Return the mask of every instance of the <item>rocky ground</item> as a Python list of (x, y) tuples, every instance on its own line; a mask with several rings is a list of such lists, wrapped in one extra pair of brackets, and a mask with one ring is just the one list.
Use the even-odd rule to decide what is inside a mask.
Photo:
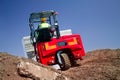
[[(65, 71), (56, 70), (51, 68), (52, 67), (47, 67), (37, 63), (31, 60), (14, 56), (7, 53), (0, 52), (0, 80), (120, 80), (120, 49), (99, 49), (101, 50), (96, 50), (88, 52), (87, 53), (87, 54), (83, 59), (82, 61), (77, 61), (78, 65), (69, 69)], [(22, 71), (26, 71), (25, 74), (28, 74), (26, 75), (22, 75), (17, 71), (19, 71), (18, 66), (18, 65), (20, 62), (24, 62), (26, 65), (24, 68), (22, 63)], [(38, 75), (36, 75), (41, 77), (39, 78), (35, 76), (30, 73), (29, 74), (27, 73), (29, 72), (28, 67), (29, 69), (34, 68), (33, 72), (38, 72)], [(39, 70), (42, 73), (40, 74), (39, 75)], [(46, 74), (48, 78), (45, 78), (45, 77)], [(27, 68), (27, 70), (25, 70), (25, 67)], [(38, 69), (38, 71), (35, 70)], [(43, 75), (45, 76), (41, 76), (42, 75)], [(57, 76), (52, 76), (55, 75)], [(21, 66), (20, 64), (19, 66)], [(31, 68), (30, 66), (31, 64)]]

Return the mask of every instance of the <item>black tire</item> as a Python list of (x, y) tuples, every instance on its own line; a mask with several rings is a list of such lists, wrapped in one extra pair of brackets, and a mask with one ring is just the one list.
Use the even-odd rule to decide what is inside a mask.
[(60, 64), (61, 70), (65, 70), (70, 68), (71, 67), (71, 63), (69, 58), (67, 54), (65, 53), (63, 53), (60, 55), (61, 57), (62, 64)]

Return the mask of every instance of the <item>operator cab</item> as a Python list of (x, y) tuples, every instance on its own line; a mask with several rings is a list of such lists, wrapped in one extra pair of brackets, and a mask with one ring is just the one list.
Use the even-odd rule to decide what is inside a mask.
[[(54, 34), (54, 30), (56, 33), (56, 38), (59, 38), (60, 36), (59, 28), (56, 18), (57, 12), (56, 12), (52, 10), (50, 11), (48, 11), (36, 13), (31, 13), (29, 20), (29, 24), (31, 32), (31, 39), (32, 43), (41, 42), (46, 42), (51, 40)], [(41, 18), (46, 18), (47, 20), (46, 19), (47, 23), (48, 23), (52, 26), (49, 28), (45, 28), (39, 29), (34, 27), (35, 25), (39, 26), (37, 25), (41, 23)]]

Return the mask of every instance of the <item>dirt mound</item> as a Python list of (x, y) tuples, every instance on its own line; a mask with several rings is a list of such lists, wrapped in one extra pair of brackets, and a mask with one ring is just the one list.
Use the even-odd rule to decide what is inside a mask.
[(16, 68), (18, 61), (19, 63), (19, 58), (6, 53), (0, 53), (0, 80), (31, 80), (28, 78), (20, 77), (18, 73), (17, 72), (17, 68)]
[(0, 53), (0, 80), (66, 80), (71, 79), (65, 75), (64, 75), (59, 71), (49, 66), (46, 66), (36, 62), (29, 59), (17, 57), (6, 53)]
[[(28, 78), (24, 76), (21, 76), (18, 74), (17, 65), (20, 61), (22, 59), (24, 61), (25, 61), (36, 64), (36, 65), (44, 67), (50, 71), (51, 71), (61, 74), (56, 80), (63, 80), (63, 77), (60, 76), (66, 76), (69, 77), (70, 80), (120, 80), (120, 49), (113, 49), (115, 50), (107, 49), (102, 49), (100, 50), (96, 50), (88, 52), (87, 53), (87, 54), (83, 59), (82, 61), (77, 61), (78, 65), (78, 66), (70, 68), (70, 69), (65, 71), (61, 71), (55, 70), (49, 67), (46, 67), (31, 60), (27, 59), (14, 56), (6, 53), (2, 53), (1, 51), (0, 56), (0, 80), (36, 80), (30, 77)], [(40, 79), (35, 79), (38, 80)]]
[(120, 49), (110, 50), (112, 49), (104, 49), (100, 50), (95, 50), (87, 53), (87, 54), (84, 58), (84, 60), (80, 61), (78, 61), (78, 64), (80, 64), (80, 66), (72, 68), (68, 70), (63, 72), (64, 73), (72, 77), (73, 79), (74, 80), (120, 80)]

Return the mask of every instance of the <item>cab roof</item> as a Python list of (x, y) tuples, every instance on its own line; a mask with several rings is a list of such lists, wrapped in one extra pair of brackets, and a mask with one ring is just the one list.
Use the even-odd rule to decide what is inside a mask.
[(44, 11), (36, 13), (35, 12), (30, 14), (29, 22), (31, 23), (32, 21), (32, 23), (37, 22), (39, 22), (41, 17), (42, 19), (43, 17), (48, 18), (57, 14), (56, 13), (54, 10), (49, 10), (51, 11)]

